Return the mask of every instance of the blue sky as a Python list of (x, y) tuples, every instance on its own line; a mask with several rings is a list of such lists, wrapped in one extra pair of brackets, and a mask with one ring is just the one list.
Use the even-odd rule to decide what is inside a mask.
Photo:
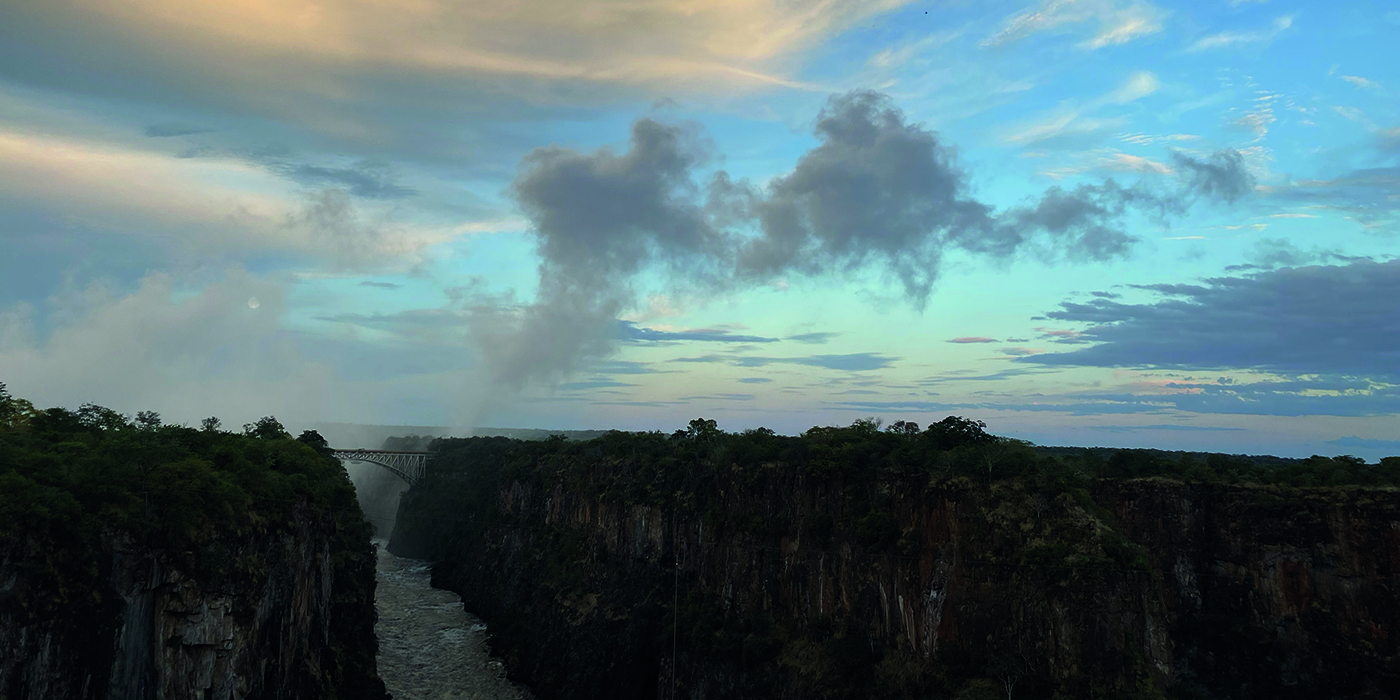
[(8, 3), (0, 20), (0, 382), (43, 405), (96, 402), (127, 412), (153, 408), (177, 423), (216, 414), (232, 425), (273, 413), (295, 426), (318, 422), (671, 430), (702, 415), (733, 431), (763, 425), (788, 433), (868, 416), (925, 423), (952, 413), (986, 420), (993, 431), (1042, 443), (1139, 446), (1285, 454), (1400, 454), (1400, 69), (1393, 57), (1400, 12), (1386, 2), (1044, 0), (975, 2), (684, 0), (513, 3), (110, 0), (100, 4), (60, 1)]

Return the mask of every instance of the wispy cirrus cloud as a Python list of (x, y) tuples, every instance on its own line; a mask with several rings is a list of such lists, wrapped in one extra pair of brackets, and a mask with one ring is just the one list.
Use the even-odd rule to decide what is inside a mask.
[(1341, 79), (1359, 88), (1371, 90), (1382, 90), (1383, 88), (1381, 84), (1377, 82), (1361, 76), (1349, 75), (1340, 75)]
[(172, 0), (114, 0), (96, 5), (61, 0), (21, 8), (28, 27), (81, 27), (89, 44), (94, 37), (144, 53), (143, 44), (160, 45), (163, 51), (185, 58), (171, 69), (225, 76), (226, 85), (243, 91), (275, 64), (285, 68), (277, 73), (301, 89), (327, 96), (366, 76), (432, 72), (448, 78), (503, 77), (518, 81), (512, 89), (533, 90), (530, 81), (583, 81), (620, 84), (697, 84), (799, 85), (774, 70), (776, 62), (860, 20), (902, 6), (907, 0), (815, 0), (794, 3), (763, 0), (711, 3), (624, 1), (599, 5), (558, 0), (530, 0), (514, 3), (463, 3), (446, 0), (395, 0), (367, 3), (329, 3), (301, 0), (267, 3), (195, 3)]
[(86, 226), (136, 239), (167, 241), (164, 252), (172, 256), (272, 254), (325, 260), (338, 268), (381, 269), (413, 260), (428, 248), (455, 236), (449, 228), (398, 223), (388, 210), (365, 206), (338, 186), (306, 192), (288, 191), (278, 176), (238, 158), (174, 158), (163, 152), (112, 141), (7, 129), (0, 125), (0, 202), (18, 209), (50, 211)]
[(1156, 75), (1147, 71), (1138, 71), (1131, 74), (1116, 88), (1093, 99), (1077, 104), (1066, 105), (1035, 119), (1012, 128), (1005, 133), (1001, 140), (1011, 144), (1028, 145), (1104, 133), (1121, 128), (1125, 122), (1120, 118), (1090, 116), (1095, 112), (1107, 106), (1128, 104), (1155, 93), (1160, 88), (1160, 82)]
[(1205, 36), (1198, 39), (1186, 48), (1186, 52), (1196, 52), (1252, 45), (1267, 45), (1292, 27), (1294, 20), (1293, 15), (1285, 15), (1277, 18), (1266, 27), (1259, 29), (1218, 33)]
[(982, 47), (997, 47), (1019, 42), (1037, 34), (1054, 31), (1064, 31), (1092, 21), (1096, 26), (1090, 37), (1077, 44), (1082, 48), (1092, 50), (1120, 44), (1161, 31), (1165, 12), (1145, 2), (1120, 3), (1115, 0), (1043, 0), (1035, 6), (1006, 18), (998, 30), (983, 40)]

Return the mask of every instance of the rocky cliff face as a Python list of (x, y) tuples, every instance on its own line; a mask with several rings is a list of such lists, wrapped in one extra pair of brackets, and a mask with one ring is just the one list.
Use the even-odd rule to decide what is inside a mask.
[(634, 468), (617, 460), (580, 469), (510, 469), (455, 507), (443, 509), (444, 485), (405, 496), (392, 549), (410, 556), (439, 558), (433, 583), (456, 591), (485, 620), (512, 673), (548, 698), (733, 697), (975, 697), (991, 688), (1020, 697), (1216, 697), (1243, 698), (1388, 697), (1400, 684), (1396, 637), (1400, 630), (1400, 497), (1394, 489), (1284, 489), (1139, 480), (1097, 482), (1089, 490), (1044, 488), (1022, 479), (987, 483), (967, 478), (905, 478), (862, 483), (824, 477), (810, 469), (719, 469), (696, 478), (705, 486), (665, 493), (616, 476)]
[(1400, 692), (1400, 499), (1394, 489), (1285, 489), (1202, 484), (1190, 485), (1154, 480), (1101, 483), (1097, 499), (1112, 511), (1123, 533), (1152, 553), (1152, 593), (1162, 603), (1164, 627), (1171, 631), (1173, 674), (1184, 686), (1229, 697), (1321, 697), (1384, 696)]
[[(238, 698), (386, 698), (373, 669), (373, 563), (356, 564), (350, 553), (334, 551), (334, 519), (302, 509), (283, 527), (268, 535), (221, 543), (209, 553), (155, 551), (120, 535), (107, 537), (106, 559), (92, 563), (101, 585), (82, 599), (42, 613), (47, 598), (59, 599), (58, 592), (37, 589), (26, 572), (45, 556), (41, 543), (0, 542), (0, 608), (0, 697), (8, 700), (74, 698), (110, 699), (191, 698), (227, 700)], [(234, 561), (247, 573), (213, 583), (197, 569)], [(199, 555), (218, 557), (219, 562), (200, 561)]]

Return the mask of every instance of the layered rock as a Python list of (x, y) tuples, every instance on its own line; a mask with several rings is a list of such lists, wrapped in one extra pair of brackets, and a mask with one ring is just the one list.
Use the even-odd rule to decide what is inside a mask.
[[(373, 670), (373, 568), (353, 565), (350, 553), (333, 551), (334, 520), (299, 509), (293, 520), (272, 534), (224, 544), (220, 557), (251, 564), (251, 575), (218, 579), (188, 569), (192, 558), (151, 549), (120, 535), (108, 536), (105, 560), (94, 563), (101, 584), (81, 601), (72, 601), (55, 610), (40, 611), (46, 591), (35, 589), (26, 573), (43, 554), (38, 543), (0, 545), (0, 600), (11, 602), (0, 615), (0, 698), (145, 700), (153, 698), (224, 700), (248, 698), (386, 698)], [(366, 666), (358, 669), (337, 668), (355, 662)], [(354, 645), (363, 645), (369, 656), (355, 653)]]
[(498, 469), (482, 464), (478, 495), (454, 505), (443, 484), (405, 496), (392, 548), (399, 554), (440, 559), (433, 584), (453, 590), (486, 621), (513, 675), (547, 698), (885, 697), (972, 696), (990, 683), (1019, 697), (1216, 697), (1243, 698), (1386, 697), (1399, 685), (1400, 497), (1394, 489), (1310, 489), (1192, 484), (1161, 480), (1099, 480), (1084, 488), (1049, 488), (1020, 478), (989, 483), (963, 477), (888, 479), (866, 484), (814, 476), (810, 468), (718, 469), (693, 478), (705, 487), (671, 492), (618, 487), (619, 461), (602, 457), (598, 466)]

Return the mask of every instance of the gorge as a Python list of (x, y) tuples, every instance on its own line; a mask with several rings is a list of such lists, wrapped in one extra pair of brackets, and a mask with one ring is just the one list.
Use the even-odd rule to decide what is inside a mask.
[(1400, 628), (1400, 497), (1392, 486), (1400, 464), (1324, 459), (1263, 466), (1237, 458), (1174, 461), (1127, 450), (1110, 458), (1048, 456), (952, 419), (927, 430), (877, 431), (872, 424), (814, 429), (796, 439), (761, 431), (724, 435), (699, 422), (675, 435), (615, 433), (589, 442), (522, 442), (496, 438), (441, 441), (434, 471), (403, 498), (390, 549), (402, 555), (435, 560), (433, 584), (460, 593), (468, 609), (482, 615), (511, 674), (545, 698), (895, 697), (1385, 698), (1400, 686), (1396, 633)]

